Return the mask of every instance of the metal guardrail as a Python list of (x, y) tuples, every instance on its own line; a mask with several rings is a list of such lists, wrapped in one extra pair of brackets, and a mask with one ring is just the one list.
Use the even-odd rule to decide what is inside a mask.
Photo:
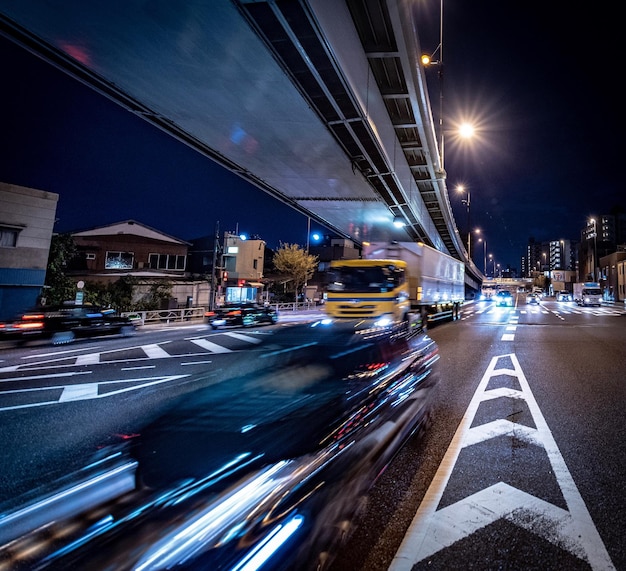
[(193, 308), (172, 309), (164, 310), (153, 310), (130, 312), (122, 312), (121, 315), (141, 324), (180, 322), (186, 322), (194, 320), (203, 320), (206, 308), (202, 307), (195, 307)]
[[(129, 318), (140, 324), (173, 323), (178, 322), (187, 322), (197, 320), (203, 320), (207, 308), (203, 307), (161, 310), (153, 310), (129, 312), (122, 312), (121, 315)], [(302, 302), (294, 303), (285, 303), (271, 304), (279, 313), (289, 311), (296, 312), (316, 309), (320, 306), (313, 302)]]

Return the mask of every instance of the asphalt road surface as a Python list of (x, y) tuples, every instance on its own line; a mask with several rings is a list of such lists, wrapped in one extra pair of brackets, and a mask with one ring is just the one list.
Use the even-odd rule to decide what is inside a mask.
[[(530, 306), (520, 294), (514, 308), (497, 308), (491, 303), (465, 304), (459, 321), (439, 325), (428, 332), (440, 346), (440, 383), (430, 426), (410, 440), (372, 489), (368, 505), (331, 567), (332, 571), (426, 569), (626, 569), (626, 500), (622, 489), (626, 476), (626, 445), (623, 406), (626, 401), (626, 313), (623, 307), (582, 308), (549, 300)], [(0, 354), (0, 446), (3, 470), (0, 476), (0, 503), (33, 488), (43, 479), (56, 477), (79, 464), (100, 444), (103, 432), (127, 438), (187, 390), (186, 379), (202, 371), (208, 384), (223, 367), (239, 367), (246, 348), (253, 348), (269, 328), (209, 332), (203, 325), (145, 329), (130, 339), (96, 339), (59, 347), (35, 345), (25, 349), (4, 349)], [(91, 399), (95, 406), (55, 418), (49, 403), (63, 401), (70, 406)], [(105, 395), (127, 393), (126, 408), (112, 407)]]

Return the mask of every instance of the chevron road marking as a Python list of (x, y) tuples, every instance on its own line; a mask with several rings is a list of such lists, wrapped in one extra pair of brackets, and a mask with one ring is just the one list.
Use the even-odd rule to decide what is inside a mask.
[[(474, 395), (439, 468), (388, 571), (410, 571), (414, 565), (499, 519), (504, 519), (541, 537), (589, 564), (592, 569), (607, 571), (616, 569), (612, 562), (544, 418), (536, 402), (515, 354), (494, 356)], [(442, 509), (437, 509), (460, 453), (462, 449), (502, 435), (513, 435), (517, 438), (544, 448), (568, 509), (561, 508), (502, 482), (493, 485)], [(507, 421), (503, 419), (470, 428), (481, 402), (503, 396), (525, 400), (533, 418), (536, 429)], [(487, 390), (489, 379), (501, 375), (508, 375), (516, 378), (522, 390), (503, 388)], [(514, 369), (496, 368), (499, 359), (510, 358)]]

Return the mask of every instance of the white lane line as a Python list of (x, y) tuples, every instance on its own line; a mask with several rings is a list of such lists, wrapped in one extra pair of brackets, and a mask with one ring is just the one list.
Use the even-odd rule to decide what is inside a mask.
[(209, 341), (205, 339), (191, 339), (190, 341), (195, 344), (211, 352), (216, 353), (225, 353), (232, 352), (230, 349)]
[(143, 369), (153, 369), (157, 367), (154, 365), (147, 365), (145, 366), (125, 367), (120, 368), (121, 371), (142, 370)]
[[(495, 521), (503, 519), (541, 537), (587, 562), (593, 570), (603, 571), (616, 570), (607, 551), (535, 399), (515, 354), (495, 356), (483, 376), (463, 418), (388, 571), (410, 571), (416, 564)], [(493, 485), (437, 511), (438, 506), (462, 448), (513, 432), (519, 437), (544, 447), (567, 507), (565, 510), (502, 482)], [(504, 419), (471, 428), (481, 402), (504, 395), (526, 401), (533, 419), (536, 429), (509, 422)], [(517, 378), (521, 390), (509, 389), (487, 389), (490, 378), (507, 374)], [(510, 358), (514, 369), (496, 368), (499, 358)]]
[(502, 335), (501, 340), (502, 341), (513, 341), (515, 337), (515, 335), (513, 334), (508, 334), (506, 333)]
[(517, 327), (517, 325), (510, 325), (505, 328), (506, 331), (516, 331)]

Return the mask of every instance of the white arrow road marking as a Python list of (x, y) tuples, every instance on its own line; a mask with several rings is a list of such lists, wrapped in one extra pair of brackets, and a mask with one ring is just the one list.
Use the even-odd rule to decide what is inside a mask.
[[(494, 357), (481, 380), (440, 466), (388, 571), (409, 571), (419, 562), (499, 519), (505, 519), (545, 539), (589, 563), (592, 569), (606, 571), (615, 569), (613, 564), (544, 418), (536, 402), (515, 354)], [(437, 509), (461, 450), (476, 443), (507, 434), (514, 434), (519, 438), (545, 448), (550, 463), (568, 509), (565, 510), (502, 482), (498, 483), (444, 508)], [(525, 400), (533, 418), (536, 429), (501, 420), (470, 428), (481, 402), (503, 396)], [(487, 390), (490, 377), (509, 375), (517, 378), (521, 390), (502, 388)], [(495, 368), (499, 358), (511, 358), (514, 369)]]

